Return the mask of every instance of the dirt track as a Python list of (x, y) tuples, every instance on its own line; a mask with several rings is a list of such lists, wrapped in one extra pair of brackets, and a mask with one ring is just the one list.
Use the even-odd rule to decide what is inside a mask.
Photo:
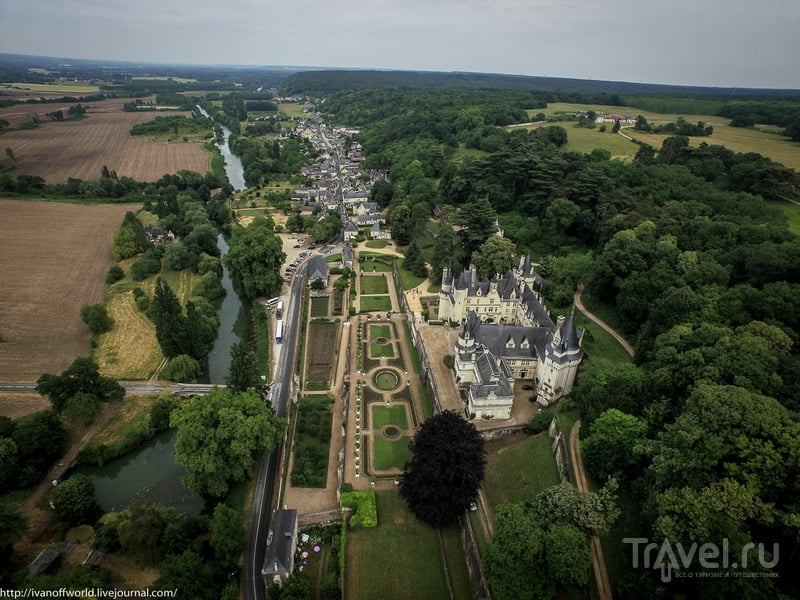
[[(598, 537), (594, 536), (590, 541), (593, 567), (595, 578), (600, 600), (611, 600), (613, 595), (604, 557), (602, 546)], [(572, 456), (576, 486), (579, 492), (586, 493), (590, 491), (586, 478), (578, 440), (581, 423), (579, 419), (574, 424), (569, 434), (570, 452)]]

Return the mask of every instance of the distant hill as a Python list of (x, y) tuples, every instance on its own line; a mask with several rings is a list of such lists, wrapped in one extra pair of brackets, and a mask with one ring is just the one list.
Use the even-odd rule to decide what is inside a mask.
[(652, 95), (695, 95), (726, 99), (763, 98), (800, 98), (800, 90), (789, 90), (684, 86), (642, 83), (531, 76), (458, 72), (389, 71), (379, 70), (326, 70), (302, 70), (290, 76), (286, 84), (289, 93), (314, 93), (323, 94), (365, 87), (430, 88), (448, 88), (453, 87), (514, 89), (530, 91), (562, 92), (584, 94), (600, 94), (633, 96)]

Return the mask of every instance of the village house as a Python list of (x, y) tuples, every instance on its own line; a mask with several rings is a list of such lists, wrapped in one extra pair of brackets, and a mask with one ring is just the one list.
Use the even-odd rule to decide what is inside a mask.
[(264, 560), (261, 572), (265, 587), (276, 585), (281, 586), (294, 569), (294, 557), (297, 546), (297, 531), (298, 525), (297, 510), (291, 509), (274, 510), (272, 522), (273, 527), (268, 536)]
[(353, 222), (348, 220), (344, 225), (343, 230), (344, 239), (349, 242), (356, 238), (360, 234), (360, 230), (358, 226)]
[(327, 288), (329, 272), (328, 271), (328, 264), (322, 255), (315, 254), (309, 258), (307, 267), (308, 279), (309, 285), (318, 279), (322, 280)]

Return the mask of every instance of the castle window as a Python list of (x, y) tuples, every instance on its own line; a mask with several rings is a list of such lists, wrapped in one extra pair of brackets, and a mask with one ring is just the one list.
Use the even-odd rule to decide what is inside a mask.
[(506, 343), (506, 348), (515, 348), (515, 343), (512, 337), (509, 336), (509, 337)]

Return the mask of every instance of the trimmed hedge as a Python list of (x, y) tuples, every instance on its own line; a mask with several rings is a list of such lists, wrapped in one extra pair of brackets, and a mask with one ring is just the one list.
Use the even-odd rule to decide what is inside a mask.
[(357, 528), (362, 528), (376, 527), (378, 523), (377, 516), (376, 496), (374, 490), (346, 492), (341, 494), (341, 502), (342, 506), (351, 508), (355, 511), (350, 520), (350, 527), (354, 529)]

